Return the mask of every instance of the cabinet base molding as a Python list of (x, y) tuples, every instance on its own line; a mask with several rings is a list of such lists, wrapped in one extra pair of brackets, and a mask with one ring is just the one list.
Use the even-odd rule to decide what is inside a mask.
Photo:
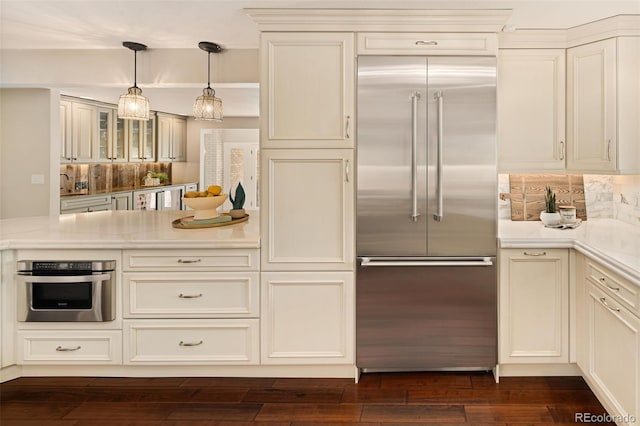
[(265, 377), (296, 378), (356, 378), (356, 370), (352, 364), (346, 365), (311, 365), (289, 366), (208, 366), (204, 365), (182, 366), (102, 366), (98, 365), (84, 366), (71, 366), (57, 365), (53, 366), (31, 365), (21, 366), (18, 375), (7, 380), (23, 376), (79, 376), (102, 377), (108, 376), (117, 377)]
[[(620, 412), (612, 401), (596, 382), (589, 378), (587, 374), (583, 374), (583, 378), (595, 396), (611, 417), (617, 419), (615, 424), (619, 426), (636, 425), (635, 421), (631, 420), (631, 415)], [(626, 418), (630, 420), (629, 422), (625, 422)]]
[(8, 381), (13, 380), (22, 376), (22, 366), (13, 365), (0, 369), (0, 384)]
[(582, 374), (576, 363), (570, 364), (499, 364), (499, 377), (528, 376), (581, 376)]

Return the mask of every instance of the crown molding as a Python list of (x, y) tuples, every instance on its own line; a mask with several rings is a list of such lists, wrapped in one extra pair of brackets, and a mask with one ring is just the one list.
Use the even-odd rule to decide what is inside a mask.
[(619, 15), (603, 19), (567, 29), (567, 47), (572, 47), (608, 38), (622, 36), (640, 36), (640, 15)]
[(259, 31), (364, 31), (371, 32), (382, 31), (407, 32), (500, 32), (512, 13), (512, 9), (470, 10), (443, 10), (437, 9), (431, 10), (387, 9), (287, 9), (254, 8), (243, 10), (257, 23)]
[(568, 48), (609, 38), (623, 36), (640, 36), (640, 15), (617, 15), (614, 16), (567, 29), (523, 29), (512, 32), (503, 32), (498, 35), (500, 49), (519, 48)]

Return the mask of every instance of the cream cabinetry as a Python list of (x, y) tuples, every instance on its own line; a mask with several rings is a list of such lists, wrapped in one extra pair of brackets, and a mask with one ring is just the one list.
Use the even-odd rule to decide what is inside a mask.
[(149, 120), (145, 121), (139, 120), (124, 120), (125, 131), (127, 136), (127, 140), (129, 152), (129, 162), (152, 162), (156, 161), (156, 120), (155, 113), (152, 113)]
[(354, 110), (354, 33), (276, 33), (267, 32), (261, 34), (261, 72), (260, 77), (261, 149), (272, 148), (352, 148), (354, 144), (355, 121)]
[(569, 249), (501, 249), (500, 253), (499, 300), (499, 364), (512, 364), (569, 363)]
[(111, 196), (109, 194), (89, 196), (62, 197), (60, 203), (60, 214), (91, 212), (111, 210), (112, 204)]
[(97, 111), (95, 106), (88, 104), (63, 100), (60, 105), (61, 147), (61, 155), (60, 159), (62, 163), (88, 163), (94, 161), (94, 155), (96, 147), (96, 139), (98, 134)]
[(497, 35), (492, 33), (396, 33), (380, 32), (382, 33), (357, 33), (357, 55), (495, 55), (498, 45)]
[(262, 274), (261, 295), (261, 363), (266, 364), (352, 364), (354, 359), (354, 276), (352, 272), (271, 272)]
[(499, 147), (498, 154), (498, 166), (502, 172), (550, 171), (564, 171), (566, 154), (565, 123), (565, 49), (504, 49), (499, 51), (498, 62), (498, 83), (497, 96), (498, 126), (497, 130)]
[(133, 194), (131, 190), (126, 192), (111, 193), (111, 210), (133, 210)]
[(123, 132), (120, 130), (125, 121), (117, 118), (117, 112), (115, 109), (106, 107), (97, 107), (98, 133), (96, 137), (97, 144), (96, 153), (96, 161), (101, 162), (124, 162), (128, 161), (128, 144)]
[(568, 93), (567, 110), (567, 167), (572, 170), (621, 172), (626, 173), (638, 173), (640, 169), (640, 148), (637, 142), (640, 137), (640, 126), (638, 118), (640, 111), (640, 37), (617, 37), (573, 47), (567, 50), (567, 89)]
[(258, 249), (221, 250), (125, 250), (123, 254), (124, 332), (124, 364), (193, 364), (205, 363), (218, 365), (259, 364), (259, 333), (260, 311), (258, 259)]
[(18, 364), (24, 364), (116, 364), (122, 364), (122, 332), (118, 330), (20, 330), (17, 335), (18, 345)]
[(158, 133), (157, 137), (158, 143), (158, 161), (186, 161), (186, 118), (159, 113), (157, 114), (158, 128)]
[(638, 287), (621, 275), (612, 271), (603, 265), (580, 254), (577, 264), (578, 294), (577, 335), (578, 363), (590, 387), (610, 414), (620, 418), (615, 422), (620, 425), (637, 424), (630, 419), (640, 419), (640, 311)]
[(314, 149), (284, 150), (268, 149), (261, 152), (262, 193), (261, 220), (262, 260), (260, 268), (264, 271), (304, 270), (354, 270), (354, 190), (353, 151), (349, 149), (343, 150), (320, 150)]

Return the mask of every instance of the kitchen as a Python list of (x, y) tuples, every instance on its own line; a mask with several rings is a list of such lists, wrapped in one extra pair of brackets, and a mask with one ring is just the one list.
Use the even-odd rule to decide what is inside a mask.
[[(262, 363), (275, 365), (292, 364), (286, 367), (292, 367), (290, 374), (303, 374), (299, 371), (295, 373), (294, 365), (316, 364), (319, 375), (321, 369), (325, 369), (325, 374), (330, 374), (335, 377), (340, 376), (353, 377), (353, 352), (353, 330), (352, 325), (354, 320), (353, 315), (353, 273), (355, 264), (354, 225), (351, 221), (354, 209), (354, 190), (353, 185), (343, 185), (349, 181), (356, 164), (353, 151), (354, 146), (355, 116), (352, 111), (354, 106), (352, 92), (347, 92), (346, 102), (341, 98), (337, 99), (335, 91), (328, 91), (320, 93), (311, 93), (313, 98), (341, 106), (335, 109), (326, 109), (327, 113), (323, 117), (311, 114), (308, 109), (302, 108), (298, 111), (286, 107), (286, 103), (296, 104), (296, 97), (300, 93), (277, 92), (281, 97), (277, 98), (278, 102), (283, 102), (283, 104), (267, 102), (271, 98), (269, 90), (275, 90), (275, 88), (265, 87), (265, 79), (261, 77), (259, 81), (263, 83), (260, 88), (262, 94), (260, 99), (261, 105), (260, 111), (263, 117), (270, 116), (269, 120), (261, 119), (262, 133), (261, 148), (263, 153), (261, 161), (261, 170), (271, 169), (270, 173), (263, 172), (261, 185), (263, 189), (261, 211), (259, 218), (260, 225), (259, 230), (259, 239), (255, 238), (255, 229), (251, 247), (244, 246), (236, 248), (250, 250), (259, 247), (261, 252), (257, 261), (254, 254), (248, 254), (249, 258), (254, 258), (250, 263), (252, 274), (257, 264), (259, 264), (260, 278), (262, 289), (259, 294), (261, 298), (267, 297), (265, 292), (268, 292), (270, 299), (262, 300), (260, 318), (271, 318), (271, 328), (267, 327), (266, 320), (260, 322), (262, 344), (260, 349), (264, 352), (261, 355)], [(575, 231), (566, 231), (570, 233), (557, 234), (558, 230), (549, 230), (527, 227), (528, 225), (542, 226), (538, 221), (528, 223), (519, 223), (524, 227), (513, 227), (512, 234), (504, 234), (502, 226), (499, 234), (502, 243), (501, 247), (506, 249), (533, 248), (545, 248), (544, 244), (555, 244), (552, 248), (564, 250), (563, 256), (570, 257), (583, 260), (562, 263), (564, 258), (560, 260), (548, 260), (552, 265), (569, 264), (574, 265), (585, 260), (575, 254), (573, 248), (584, 250), (590, 249), (592, 256), (594, 252), (615, 253), (619, 252), (615, 247), (599, 246), (603, 241), (596, 240), (585, 241), (582, 234), (588, 234), (587, 237), (596, 230), (591, 230), (589, 220)], [(591, 206), (595, 205), (597, 209), (588, 212), (589, 218), (596, 218), (600, 215), (605, 218), (617, 218), (622, 219), (626, 218), (630, 221), (637, 220), (637, 213), (634, 214), (634, 204), (637, 191), (637, 179), (633, 173), (626, 175), (609, 174), (603, 171), (596, 175), (584, 175), (588, 176), (604, 176), (600, 178), (585, 178), (585, 189), (586, 197), (594, 197)], [(548, 368), (537, 371), (546, 371), (546, 374), (551, 375), (554, 369), (566, 375), (573, 370), (573, 375), (578, 374), (574, 359), (576, 355), (575, 345), (576, 331), (572, 329), (570, 334), (568, 328), (577, 326), (576, 321), (565, 321), (565, 317), (576, 315), (575, 309), (569, 310), (569, 304), (575, 308), (575, 300), (565, 300), (569, 298), (569, 286), (567, 282), (566, 297), (563, 289), (558, 299), (564, 309), (565, 301), (567, 305), (566, 311), (571, 313), (559, 315), (558, 323), (546, 324), (550, 327), (558, 326), (561, 331), (559, 334), (560, 344), (553, 340), (551, 348), (545, 347), (538, 352), (532, 354), (531, 348), (527, 346), (530, 342), (526, 342), (524, 352), (528, 350), (528, 354), (514, 352), (508, 355), (513, 362), (507, 362), (506, 368), (501, 368), (507, 376), (511, 368), (511, 375), (528, 375), (532, 373), (525, 374), (526, 366), (518, 370), (518, 365), (517, 357), (537, 357), (541, 363), (547, 362), (551, 364)], [(502, 33), (500, 30), (504, 24), (506, 16), (500, 16), (503, 20), (500, 24), (494, 23), (493, 31), (500, 32), (500, 47), (509, 46), (515, 50), (517, 46), (524, 46), (540, 48), (544, 46), (559, 49), (563, 52), (568, 47), (572, 47), (567, 43), (573, 43), (582, 37), (582, 42), (589, 43), (598, 41), (597, 35), (593, 35), (592, 31), (585, 30), (583, 35), (582, 28), (571, 32), (568, 36), (567, 32), (550, 30), (541, 35), (546, 39), (543, 43), (536, 39), (536, 33), (526, 30)], [(560, 121), (549, 120), (548, 115), (539, 115), (546, 118), (546, 126), (550, 123), (553, 130), (553, 138), (548, 137), (548, 127), (543, 128), (546, 138), (542, 139), (548, 144), (545, 148), (551, 147), (551, 156), (556, 163), (551, 166), (543, 163), (544, 159), (537, 163), (531, 164), (505, 167), (505, 159), (499, 159), (498, 166), (502, 173), (512, 173), (516, 172), (561, 174), (575, 170), (592, 172), (598, 169), (592, 166), (588, 167), (565, 166), (565, 152), (564, 141), (564, 136), (560, 139), (556, 138), (556, 131), (564, 134), (564, 120)], [(279, 78), (285, 77), (285, 80), (273, 80), (277, 81), (289, 81), (294, 87), (301, 79), (296, 82), (293, 75), (286, 74), (288, 69), (306, 69), (301, 60), (296, 60), (296, 56), (285, 56), (295, 51), (295, 46), (288, 50), (287, 38), (275, 32), (262, 38), (263, 47), (260, 51), (262, 56), (261, 63), (268, 63), (269, 57), (265, 56), (267, 51), (266, 46), (282, 53), (289, 62), (285, 63), (286, 67), (274, 68)], [(144, 224), (140, 224), (139, 236), (131, 236), (127, 246), (121, 247), (124, 251), (120, 254), (114, 253), (114, 257), (125, 256), (136, 256), (135, 250), (151, 249), (147, 239), (150, 233), (165, 234), (169, 231), (146, 228)], [(286, 198), (281, 199), (282, 194), (301, 194), (305, 191), (311, 191), (328, 195), (318, 200), (308, 200), (306, 205), (298, 206), (299, 211), (286, 210), (290, 206)], [(353, 49), (353, 46), (346, 43), (343, 34), (338, 33), (334, 35), (326, 35), (326, 39), (322, 42), (329, 46), (339, 46), (328, 53), (322, 50), (314, 50), (308, 55), (324, 54), (326, 59), (333, 59), (335, 50), (346, 49)], [(289, 306), (281, 312), (274, 310), (282, 307), (281, 303), (286, 304), (296, 300), (300, 301), (305, 299), (294, 299), (297, 290), (299, 296), (317, 298), (328, 301), (328, 306), (332, 306), (331, 311), (324, 311), (309, 303), (301, 304), (299, 308), (294, 309)], [(15, 180), (7, 180), (3, 174), (3, 187), (2, 198), (5, 207), (8, 200), (12, 206), (21, 206), (23, 210), (31, 206), (32, 199), (23, 200), (24, 197), (18, 197), (14, 200), (11, 198), (15, 192), (9, 193), (4, 185)], [(124, 321), (132, 334), (136, 330), (142, 330), (142, 327), (148, 327), (154, 321), (162, 321), (158, 319), (144, 319), (134, 312), (132, 317), (126, 316)], [(55, 191), (43, 191), (43, 197), (36, 202), (40, 205), (36, 208), (42, 208), (43, 203), (47, 213), (42, 212), (38, 215), (47, 215), (50, 209), (57, 208), (57, 203), (51, 201), (55, 196), (55, 192), (58, 192), (58, 188), (49, 188)], [(116, 223), (109, 223), (109, 220), (103, 219), (101, 226), (111, 226), (112, 233), (106, 235), (104, 248), (110, 247), (117, 250), (117, 241), (121, 241), (117, 235), (118, 230)], [(250, 16), (258, 22), (258, 26), (268, 32), (274, 31), (274, 27), (270, 27), (270, 22), (270, 14), (259, 11), (249, 11)], [(523, 158), (537, 159), (530, 151), (524, 151), (526, 148), (514, 148), (510, 145), (505, 148), (499, 146), (499, 155), (507, 154), (511, 156), (510, 160), (515, 162), (518, 158), (513, 156), (519, 151), (529, 154)], [(141, 269), (132, 261), (128, 261), (123, 257), (122, 259), (127, 269), (123, 271), (123, 275), (131, 275), (139, 278), (137, 274), (148, 274), (152, 271)], [(622, 37), (628, 37), (624, 31), (630, 27), (632, 31), (636, 21), (629, 23), (617, 18), (613, 23), (614, 32)], [(313, 23), (313, 26), (296, 31), (325, 31), (329, 28), (323, 26), (321, 19), (326, 18), (321, 11), (315, 11), (313, 16), (317, 16), (319, 22)], [(304, 331), (294, 326), (293, 321), (300, 321), (303, 317), (302, 324), (318, 332), (316, 341), (311, 341), (305, 335)], [(38, 149), (29, 149), (23, 145), (11, 144), (8, 148), (15, 150), (17, 156), (12, 158), (21, 158), (25, 155), (32, 155)], [(309, 229), (308, 223), (314, 218), (321, 223), (326, 223), (332, 232), (321, 236), (322, 231), (315, 229)], [(518, 124), (523, 128), (529, 123), (528, 132), (524, 132), (526, 137), (543, 126), (531, 126), (532, 117), (519, 117)], [(372, 49), (381, 49), (376, 52), (382, 53), (387, 40), (378, 41), (376, 48), (376, 40), (372, 39), (370, 43), (357, 48), (359, 52), (365, 52), (368, 45)], [(123, 78), (126, 80), (130, 74), (130, 58), (123, 53), (121, 58)], [(618, 147), (620, 153), (620, 169), (624, 162), (636, 158), (624, 150), (627, 146), (621, 142)], [(59, 171), (54, 167), (48, 168), (50, 164), (55, 164), (54, 158), (43, 158), (37, 170), (51, 170), (50, 174)], [(52, 96), (45, 95), (40, 91), (24, 90), (42, 101), (47, 105), (52, 105)], [(83, 229), (89, 232), (91, 225), (83, 216), (76, 216), (78, 234)], [(631, 260), (624, 260), (614, 257), (613, 262), (607, 261), (606, 266), (617, 265), (620, 261), (624, 265), (630, 265), (633, 272), (634, 259), (631, 251)], [(637, 407), (637, 393), (634, 400), (622, 399), (622, 406), (628, 412), (633, 412), (633, 406)], [(506, 187), (511, 191), (506, 190), (504, 182), (510, 178), (501, 176), (502, 187), (498, 190), (497, 184), (494, 192), (497, 203), (498, 192), (502, 193), (513, 192), (513, 186)], [(311, 45), (318, 42), (313, 34), (299, 34), (296, 38), (307, 42)], [(168, 237), (174, 239), (175, 248), (187, 249), (190, 243), (182, 238)], [(628, 228), (620, 228), (624, 231), (619, 231), (614, 226), (613, 231), (619, 232), (621, 242), (624, 242), (624, 234), (632, 235), (635, 223)], [(103, 75), (105, 71), (95, 70), (97, 74), (89, 76), (78, 76), (78, 81), (83, 82), (90, 80), (98, 81), (96, 75)], [(603, 151), (606, 159), (616, 158), (618, 150), (611, 151), (611, 146), (605, 146)], [(329, 70), (334, 70), (335, 62), (323, 61), (322, 65), (329, 68), (319, 68), (316, 72), (325, 73)], [(353, 27), (357, 32), (364, 34), (368, 31), (374, 31), (373, 27), (366, 27), (366, 22), (360, 22), (361, 27)], [(331, 285), (322, 286), (312, 281), (312, 277), (323, 276)], [(500, 125), (506, 121), (500, 121), (501, 113), (499, 108), (498, 113), (498, 132), (505, 130), (509, 136), (514, 135), (507, 132), (512, 129)], [(24, 371), (46, 371), (35, 365), (24, 365)], [(313, 249), (301, 247), (299, 240), (315, 242)], [(303, 25), (296, 21), (296, 14), (292, 13), (288, 18), (291, 22), (292, 28), (295, 29), (295, 25)], [(45, 185), (29, 184), (27, 188), (31, 194)], [(327, 180), (318, 184), (314, 182), (319, 173), (327, 175)], [(45, 140), (49, 139), (53, 142), (55, 138), (51, 133), (51, 129), (44, 129)], [(531, 337), (534, 344), (548, 344), (549, 342), (542, 340), (536, 340), (536, 335), (532, 332)], [(277, 114), (269, 115), (274, 107), (276, 112), (280, 108), (287, 108), (286, 114)], [(10, 270), (3, 265), (3, 274), (7, 274), (11, 277), (15, 269), (12, 265)], [(5, 143), (3, 142), (3, 159), (7, 159), (14, 152), (5, 150)], [(614, 404), (614, 408), (606, 406), (610, 412), (619, 413), (623, 410)], [(514, 326), (526, 322), (526, 318), (514, 318)], [(456, 16), (457, 22), (456, 31), (460, 31), (460, 20), (464, 21), (465, 17)], [(300, 140), (299, 146), (294, 149), (291, 145), (290, 139)], [(482, 25), (473, 21), (473, 17), (466, 17), (468, 25)], [(416, 28), (408, 26), (402, 30), (420, 32), (416, 23)], [(501, 201), (501, 218), (505, 218), (504, 209), (506, 201)], [(358, 12), (342, 12), (331, 17), (335, 20), (337, 16), (347, 15)], [(29, 182), (30, 176), (38, 173), (27, 171), (25, 182)], [(402, 41), (395, 40), (396, 49), (402, 49)], [(564, 112), (564, 99), (561, 108), (555, 107), (554, 112)], [(501, 84), (512, 83), (511, 81), (498, 79), (498, 88)], [(624, 276), (628, 275), (629, 266), (624, 266), (622, 270)], [(70, 228), (75, 225), (60, 222), (62, 227)], [(544, 149), (534, 150), (533, 154), (539, 153), (542, 158)], [(548, 71), (544, 62), (539, 62), (541, 69)], [(138, 361), (144, 362), (144, 356), (150, 355), (139, 354)], [(195, 243), (201, 247), (207, 247), (202, 240)], [(614, 394), (621, 392), (614, 382)], [(57, 177), (52, 180), (52, 187), (58, 184)], [(382, 19), (373, 12), (371, 19)], [(522, 232), (529, 237), (528, 241), (518, 233)], [(614, 269), (609, 275), (619, 273), (620, 269)], [(520, 292), (520, 296), (530, 294), (525, 292), (532, 290), (524, 288), (525, 294)], [(354, 90), (353, 85), (347, 85), (346, 90)], [(541, 303), (535, 306), (547, 307), (551, 305)], [(602, 265), (594, 268), (603, 273)], [(336, 329), (342, 337), (336, 340)], [(135, 353), (133, 357), (128, 358), (128, 362), (135, 361)], [(567, 84), (567, 92), (571, 94), (571, 86)], [(336, 89), (335, 82), (329, 82), (326, 84), (334, 84), (331, 88)], [(161, 218), (152, 225), (157, 226), (161, 222)], [(15, 117), (17, 123), (25, 118)], [(545, 335), (551, 328), (541, 330)], [(565, 285), (564, 281), (560, 283), (555, 283), (551, 285)], [(249, 220), (253, 226), (257, 225), (256, 221)], [(269, 196), (270, 188), (276, 193)], [(46, 115), (51, 114), (50, 110), (42, 113)], [(559, 68), (551, 68), (554, 72), (558, 72)], [(23, 246), (27, 254), (30, 248)], [(273, 375), (279, 369), (273, 367)], [(283, 366), (280, 374), (286, 374)], [(315, 320), (322, 318), (321, 325)], [(335, 369), (328, 368), (333, 362)], [(349, 50), (347, 54), (353, 55), (353, 50)], [(445, 32), (454, 30), (445, 27)], [(567, 122), (567, 133), (571, 131)], [(33, 229), (31, 238), (37, 233)], [(172, 221), (165, 219), (165, 225)], [(627, 128), (623, 126), (618, 130), (621, 131)], [(189, 125), (190, 121), (187, 125), (187, 133), (189, 133)], [(546, 260), (544, 256), (540, 256), (540, 260)], [(428, 21), (429, 17), (425, 15), (424, 20)], [(442, 42), (446, 47), (447, 39)], [(347, 71), (343, 76), (352, 74)], [(11, 73), (2, 73), (11, 77)], [(559, 85), (550, 85), (555, 89)], [(2, 99), (6, 99), (4, 90)], [(572, 117), (568, 113), (567, 121)], [(558, 166), (558, 161), (562, 161), (562, 165)], [(587, 189), (596, 189), (595, 193)], [(47, 193), (53, 193), (51, 199)], [(102, 216), (107, 216), (102, 213), (95, 213)], [(342, 97), (342, 90), (337, 96)], [(201, 85), (202, 77), (198, 76)], [(518, 118), (509, 117), (512, 121)], [(255, 318), (250, 314), (247, 318)], [(325, 13), (331, 18), (330, 12)], [(484, 48), (492, 49), (490, 45)], [(254, 68), (256, 75), (258, 67)], [(33, 129), (38, 132), (43, 129)], [(188, 140), (194, 140), (187, 135)], [(6, 168), (3, 162), (3, 172)], [(617, 163), (613, 169), (618, 169)], [(52, 241), (46, 244), (56, 244)], [(21, 333), (26, 333), (23, 327)], [(573, 345), (570, 351), (566, 349)], [(99, 52), (102, 56), (106, 52)], [(501, 92), (497, 90), (499, 98)], [(502, 104), (498, 101), (498, 108)], [(503, 140), (499, 137), (499, 144)], [(289, 178), (296, 175), (296, 179)], [(208, 233), (209, 237), (215, 233)], [(554, 287), (555, 291), (561, 287)], [(303, 316), (307, 310), (307, 317)], [(333, 333), (326, 333), (327, 329)], [(18, 55), (17, 51), (11, 54)], [(616, 224), (623, 221), (614, 221)], [(16, 235), (17, 241), (21, 238)], [(554, 52), (541, 52), (547, 54)], [(3, 134), (3, 141), (5, 140), (5, 134)], [(486, 39), (491, 43), (491, 38)], [(427, 52), (429, 47), (424, 47)], [(307, 72), (313, 73), (314, 69)], [(25, 144), (30, 142), (25, 139)], [(35, 164), (39, 159), (34, 159)], [(348, 346), (343, 346), (346, 341)], [(558, 80), (564, 82), (564, 78)], [(552, 91), (551, 96), (556, 95)], [(7, 103), (3, 102), (3, 108)], [(5, 109), (2, 116), (5, 117)], [(190, 151), (188, 147), (187, 151), (188, 155)], [(304, 214), (298, 214), (301, 210)], [(508, 231), (512, 228), (504, 228)], [(190, 253), (193, 257), (196, 253)], [(340, 307), (346, 307), (346, 311)], [(147, 358), (147, 362), (153, 359)], [(114, 212), (113, 218), (117, 217)], [(633, 290), (634, 286), (628, 287)], [(561, 346), (555, 347), (556, 343)], [(258, 62), (256, 57), (254, 63)], [(515, 334), (519, 335), (517, 329)], [(567, 365), (563, 362), (565, 358)], [(158, 52), (159, 55), (165, 52)], [(553, 100), (558, 101), (554, 96)], [(590, 206), (586, 205), (589, 211)], [(549, 303), (555, 302), (552, 299)], [(605, 30), (610, 27), (605, 26)], [(530, 53), (540, 53), (531, 51)], [(565, 72), (564, 67), (561, 72)], [(624, 118), (624, 113), (620, 116)], [(322, 212), (321, 217), (318, 212)], [(71, 246), (67, 246), (71, 251)], [(147, 318), (157, 318), (152, 316)], [(554, 355), (557, 351), (559, 355)], [(582, 363), (578, 359), (578, 364)], [(5, 124), (3, 120), (3, 129)], [(55, 157), (57, 161), (57, 152)], [(134, 257), (125, 257), (129, 259)], [(626, 203), (621, 200), (625, 199)], [(194, 274), (198, 271), (194, 270)], [(132, 350), (136, 348), (128, 348)]]

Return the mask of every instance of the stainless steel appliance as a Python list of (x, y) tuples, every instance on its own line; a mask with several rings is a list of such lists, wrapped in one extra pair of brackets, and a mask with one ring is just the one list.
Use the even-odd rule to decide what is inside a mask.
[(44, 261), (22, 260), (17, 262), (18, 286), (18, 320), (29, 322), (88, 322), (111, 321), (115, 319), (116, 286), (115, 271), (116, 262), (112, 260), (108, 261)]
[(357, 243), (358, 265), (356, 279), (357, 367), (364, 370), (491, 369), (497, 363), (496, 207), (497, 180), (496, 157), (496, 61), (494, 57), (437, 57), (359, 56), (357, 76)]

